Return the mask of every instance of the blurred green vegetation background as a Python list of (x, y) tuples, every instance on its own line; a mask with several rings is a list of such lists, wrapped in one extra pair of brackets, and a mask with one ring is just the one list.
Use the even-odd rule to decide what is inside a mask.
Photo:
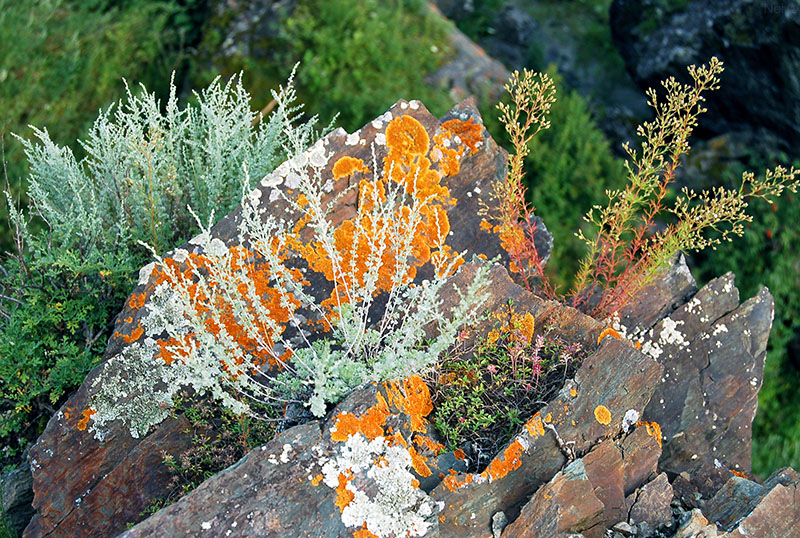
[[(27, 165), (21, 144), (10, 133), (31, 138), (30, 124), (47, 129), (55, 142), (68, 146), (81, 158), (80, 142), (99, 112), (124, 96), (123, 76), (134, 89), (139, 82), (166, 99), (171, 75), (185, 100), (192, 100), (191, 90), (203, 88), (215, 75), (231, 76), (241, 71), (256, 108), (265, 107), (298, 61), (297, 90), (308, 114), (318, 114), (325, 125), (331, 119), (351, 132), (383, 112), (399, 98), (422, 100), (433, 113), (441, 116), (453, 103), (448, 88), (430, 87), (425, 78), (453, 54), (448, 36), (453, 25), (427, 12), (423, 0), (312, 0), (273, 2), (260, 35), (251, 38), (260, 54), (232, 47), (224, 30), (234, 22), (224, 0), (0, 0), (0, 124), (6, 176), (12, 196), (24, 207)], [(554, 235), (555, 249), (549, 265), (559, 285), (566, 287), (582, 251), (573, 234), (591, 205), (604, 203), (604, 190), (624, 185), (624, 171), (618, 153), (598, 125), (602, 118), (602, 96), (627, 75), (611, 40), (608, 24), (608, 0), (546, 0), (524, 3), (532, 16), (566, 20), (578, 43), (576, 61), (601, 65), (593, 88), (581, 88), (558, 76), (557, 67), (546, 64), (544, 52), (533, 42), (521, 57), (527, 67), (551, 72), (558, 81), (559, 99), (552, 112), (552, 128), (535, 139), (526, 168), (531, 201)], [(728, 270), (734, 270), (743, 299), (753, 295), (765, 284), (776, 298), (776, 315), (754, 431), (753, 472), (763, 476), (786, 464), (800, 469), (800, 393), (794, 388), (800, 380), (800, 288), (797, 281), (800, 270), (800, 200), (788, 196), (774, 204), (754, 207), (756, 218), (741, 240), (695, 257), (693, 270), (700, 284)], [(474, 40), (493, 34), (492, 17), (503, 0), (473, 0), (474, 9), (454, 22)], [(718, 183), (733, 182), (744, 166), (757, 171), (772, 163), (790, 161), (787, 155), (748, 155), (716, 170), (711, 180)], [(505, 144), (493, 102), (479, 94), (480, 110), (493, 137)], [(13, 243), (7, 222), (7, 206), (0, 211), (0, 251), (12, 251)], [(122, 291), (108, 298), (101, 311), (113, 317), (127, 293)], [(74, 358), (81, 374), (68, 379), (75, 386), (96, 359)], [(30, 441), (43, 426), (41, 417), (27, 435)], [(53, 402), (56, 406), (68, 393), (68, 385)]]

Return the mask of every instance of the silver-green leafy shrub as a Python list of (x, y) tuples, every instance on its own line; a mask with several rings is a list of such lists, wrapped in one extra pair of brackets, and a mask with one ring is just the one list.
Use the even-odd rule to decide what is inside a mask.
[[(0, 265), (0, 451), (0, 458), (11, 457), (36, 437), (63, 400), (82, 382), (87, 372), (100, 361), (115, 318), (136, 283), (136, 271), (149, 259), (149, 252), (137, 243), (143, 240), (162, 253), (183, 242), (198, 230), (193, 217), (185, 209), (189, 203), (206, 221), (214, 211), (223, 215), (239, 203), (243, 182), (249, 181), (242, 166), (262, 178), (284, 159), (284, 125), (290, 123), (310, 141), (315, 122), (302, 123), (291, 81), (281, 92), (281, 105), (265, 118), (250, 109), (250, 98), (238, 76), (224, 83), (219, 78), (184, 106), (179, 102), (174, 84), (165, 103), (142, 87), (140, 93), (129, 87), (126, 99), (101, 112), (82, 144), (87, 156), (79, 161), (70, 149), (56, 144), (45, 129), (35, 129), (36, 140), (21, 140), (30, 163), (29, 211), (18, 210), (7, 195), (19, 251)], [(27, 226), (33, 217), (39, 225)]]
[[(305, 151), (307, 134), (285, 123), (285, 136), (292, 156), (242, 197), (241, 211), (237, 213), (238, 237), (235, 245), (227, 245), (203, 225), (190, 250), (179, 249), (142, 270), (140, 283), (151, 287), (138, 339), (109, 361), (93, 385), (96, 392), (87, 413), (96, 436), (102, 438), (109, 422), (121, 419), (137, 438), (167, 416), (174, 396), (184, 387), (214, 398), (231, 411), (256, 416), (248, 401), (285, 409), (287, 404), (302, 404), (317, 418), (325, 414), (326, 407), (363, 383), (404, 377), (431, 369), (442, 352), (454, 344), (460, 326), (477, 319), (477, 309), (484, 301), (489, 264), (477, 262), (471, 282), (461, 290), (449, 279), (463, 260), (443, 243), (449, 229), (435, 209), (450, 195), (438, 188), (421, 189), (423, 169), (409, 164), (407, 155), (379, 166), (374, 145), (370, 171), (360, 162), (365, 179), (358, 183), (360, 197), (354, 216), (342, 223), (332, 220), (333, 209), (349, 189), (333, 193), (335, 178), (324, 172), (331, 156), (324, 138)], [(318, 288), (313, 295), (304, 272), (295, 268), (304, 261), (308, 269), (326, 274), (334, 289), (330, 298), (320, 301)], [(415, 283), (413, 267), (419, 266), (421, 237), (439, 250), (430, 257), (435, 277)], [(409, 116), (400, 116), (378, 140), (391, 140), (404, 127), (428, 141), (421, 125)], [(454, 307), (443, 307), (446, 285), (459, 297)], [(289, 209), (282, 217), (272, 211), (273, 202), (282, 200)], [(377, 307), (382, 310), (376, 321), (371, 319)], [(431, 231), (439, 232), (439, 239), (431, 240)]]

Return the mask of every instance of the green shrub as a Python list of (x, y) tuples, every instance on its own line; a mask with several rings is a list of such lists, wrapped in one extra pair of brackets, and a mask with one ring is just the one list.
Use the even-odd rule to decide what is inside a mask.
[[(275, 26), (274, 35), (258, 42), (259, 50), (265, 51), (266, 57), (233, 57), (213, 60), (223, 39), (214, 28), (226, 24), (226, 20), (212, 19), (207, 29), (203, 54), (212, 58), (211, 63), (226, 76), (244, 69), (248, 74), (248, 86), (254, 95), (267, 95), (277, 79), (299, 61), (301, 65), (297, 80), (298, 95), (308, 111), (319, 115), (325, 124), (337, 115), (339, 124), (351, 132), (380, 115), (399, 99), (419, 99), (436, 114), (442, 114), (452, 105), (445, 90), (430, 89), (424, 82), (425, 76), (434, 71), (449, 53), (448, 24), (429, 13), (421, 0), (311, 0), (297, 3), (292, 12), (281, 12), (281, 19)], [(194, 82), (201, 82), (204, 75), (200, 74)]]
[[(197, 104), (179, 108), (173, 85), (163, 113), (154, 94), (128, 95), (127, 100), (100, 114), (82, 145), (87, 157), (77, 161), (70, 149), (53, 143), (46, 131), (34, 130), (39, 141), (22, 140), (31, 168), (30, 186), (31, 210), (23, 215), (11, 205), (12, 218), (21, 252), (7, 262), (0, 325), (0, 363), (1, 381), (0, 431), (8, 457), (37, 435), (47, 418), (100, 358), (115, 317), (136, 282), (136, 270), (147, 262), (146, 251), (137, 242), (146, 240), (161, 253), (185, 241), (198, 229), (185, 208), (191, 203), (208, 223), (216, 210), (223, 215), (238, 204), (242, 192), (251, 187), (248, 173), (259, 180), (283, 160), (285, 124), (294, 122), (300, 110), (294, 106), (291, 85), (283, 93), (282, 104), (271, 116), (259, 122), (257, 114), (250, 109), (250, 97), (237, 79), (223, 85), (218, 80), (196, 97)], [(43, 232), (27, 230), (28, 215), (39, 217), (47, 226)], [(295, 128), (307, 138), (312, 136), (312, 121)], [(20, 434), (20, 444), (12, 443), (15, 434)]]
[[(22, 147), (7, 135), (13, 132), (29, 138), (33, 134), (28, 125), (47, 126), (53, 138), (61, 143), (67, 142), (80, 159), (82, 152), (77, 140), (87, 132), (99, 110), (119, 95), (123, 75), (144, 82), (159, 95), (167, 94), (169, 73), (183, 66), (183, 49), (190, 37), (188, 16), (196, 16), (197, 8), (192, 2), (178, 3), (161, 0), (130, 0), (126, 2), (88, 2), (57, 0), (0, 0), (0, 35), (4, 36), (0, 50), (0, 136), (4, 145), (8, 176), (15, 198), (24, 194), (27, 165)], [(0, 208), (0, 251), (10, 250), (12, 243), (8, 229), (5, 204)]]

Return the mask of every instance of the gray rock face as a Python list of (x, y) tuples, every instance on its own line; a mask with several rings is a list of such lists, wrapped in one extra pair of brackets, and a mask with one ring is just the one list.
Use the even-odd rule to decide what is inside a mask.
[(0, 498), (2, 498), (2, 513), (5, 517), (13, 532), (21, 533), (30, 520), (34, 513), (32, 505), (33, 495), (33, 481), (30, 468), (27, 461), (20, 466), (4, 473), (0, 477)]
[(667, 3), (657, 0), (614, 0), (610, 14), (613, 36), (632, 76), (643, 87), (661, 88), (659, 82), (670, 76), (685, 77), (687, 65), (705, 63), (714, 55), (725, 63), (726, 70), (722, 77), (721, 88), (705, 105), (710, 110), (701, 122), (701, 129), (716, 133), (755, 129), (759, 136), (773, 138), (780, 148), (796, 154), (800, 133), (800, 6), (793, 2), (776, 2), (769, 0), (696, 0), (680, 3)]

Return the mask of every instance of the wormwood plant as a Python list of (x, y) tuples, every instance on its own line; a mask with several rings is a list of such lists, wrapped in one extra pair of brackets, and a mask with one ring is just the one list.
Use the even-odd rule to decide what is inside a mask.
[[(126, 339), (133, 344), (108, 362), (97, 382), (98, 392), (78, 426), (84, 430), (92, 419), (92, 429), (101, 437), (107, 423), (121, 417), (136, 437), (165, 418), (177, 389), (187, 386), (216, 400), (235, 413), (271, 420), (254, 411), (248, 401), (271, 406), (285, 413), (291, 404), (306, 406), (315, 417), (324, 415), (328, 403), (335, 402), (361, 383), (401, 378), (430, 368), (455, 339), (459, 326), (476, 319), (475, 309), (483, 302), (488, 264), (479, 264), (472, 280), (454, 308), (443, 311), (441, 293), (463, 260), (444, 243), (450, 229), (446, 209), (454, 202), (439, 179), (458, 172), (458, 157), (468, 149), (469, 122), (446, 123), (432, 143), (423, 126), (410, 115), (393, 118), (385, 130), (385, 156), (379, 164), (375, 145), (371, 164), (345, 155), (334, 164), (331, 176), (324, 175), (329, 156), (323, 139), (305, 153), (308, 134), (284, 122), (284, 132), (292, 157), (243, 197), (239, 219), (237, 245), (228, 246), (202, 225), (195, 252), (179, 250), (166, 259), (156, 255), (156, 265), (146, 279), (153, 288), (142, 320)], [(358, 206), (348, 218), (334, 209), (350, 189), (358, 189)], [(311, 294), (309, 278), (325, 280), (330, 295), (322, 301), (319, 285)], [(432, 279), (414, 282), (418, 268), (428, 263), (434, 268)], [(261, 201), (269, 190), (269, 201), (286, 204), (283, 216)], [(333, 188), (347, 179), (352, 187)], [(437, 154), (437, 165), (427, 156)]]
[[(592, 235), (581, 230), (577, 234), (588, 248), (567, 298), (576, 306), (601, 320), (616, 312), (644, 287), (654, 280), (670, 259), (680, 250), (701, 250), (742, 235), (743, 224), (753, 219), (746, 211), (749, 199), (759, 198), (771, 201), (785, 190), (797, 191), (796, 170), (777, 166), (757, 179), (753, 173), (745, 172), (738, 188), (717, 187), (698, 193), (684, 188), (669, 204), (670, 187), (682, 155), (690, 150), (688, 139), (703, 111), (704, 92), (717, 89), (723, 66), (715, 57), (706, 65), (687, 68), (693, 83), (683, 84), (671, 78), (663, 82), (664, 96), (660, 98), (655, 90), (648, 90), (649, 105), (654, 109), (655, 119), (640, 126), (637, 132), (643, 140), (638, 151), (626, 144), (628, 183), (624, 189), (607, 191), (608, 205), (592, 207), (585, 219), (596, 228)], [(515, 148), (515, 154), (511, 156), (507, 179), (494, 193), (499, 205), (494, 228), (500, 235), (513, 261), (512, 267), (530, 287), (533, 278), (540, 279), (535, 285), (551, 298), (557, 295), (543, 270), (543, 266), (533, 245), (532, 208), (525, 202), (522, 163), (532, 136), (550, 126), (547, 117), (555, 96), (552, 81), (548, 76), (527, 71), (514, 74), (507, 87), (514, 103), (500, 106), (501, 116)], [(665, 217), (669, 219), (660, 229), (658, 220)]]
[[(136, 270), (145, 263), (147, 251), (137, 241), (146, 241), (161, 253), (187, 239), (196, 229), (193, 219), (184, 209), (190, 202), (202, 218), (208, 219), (215, 209), (228, 211), (238, 203), (243, 183), (242, 165), (263, 177), (283, 158), (284, 124), (296, 123), (300, 110), (295, 104), (291, 82), (284, 91), (280, 106), (266, 119), (250, 109), (250, 97), (237, 77), (223, 84), (219, 79), (194, 97), (194, 103), (180, 107), (173, 84), (164, 106), (142, 87), (141, 95), (128, 89), (127, 99), (101, 112), (82, 145), (87, 157), (77, 160), (71, 150), (53, 142), (46, 129), (33, 128), (38, 140), (22, 140), (30, 165), (30, 212), (22, 214), (8, 198), (17, 245), (17, 255), (4, 263), (0, 312), (0, 432), (6, 457), (23, 448), (25, 442), (35, 437), (66, 395), (80, 384), (88, 370), (99, 362), (115, 317), (134, 285)], [(30, 217), (40, 219), (46, 230), (37, 233), (28, 227)], [(312, 122), (295, 127), (307, 139), (311, 137)]]

